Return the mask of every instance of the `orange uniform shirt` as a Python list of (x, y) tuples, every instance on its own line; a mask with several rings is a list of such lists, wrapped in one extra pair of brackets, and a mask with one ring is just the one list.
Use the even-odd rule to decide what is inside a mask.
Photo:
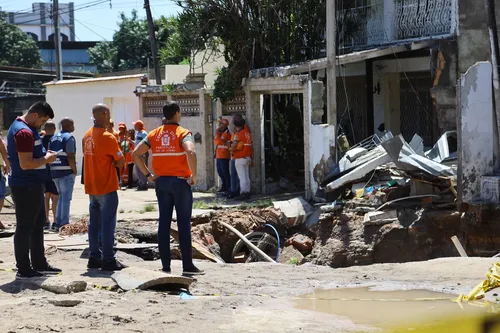
[(214, 144), (217, 146), (216, 153), (216, 158), (219, 159), (230, 159), (230, 152), (227, 143), (231, 139), (231, 135), (229, 131), (227, 130), (223, 132), (217, 131), (216, 136), (214, 140)]
[(147, 142), (151, 149), (152, 153), (152, 165), (154, 174), (158, 176), (189, 177), (192, 175), (188, 162), (186, 153), (182, 145), (183, 140), (187, 135), (191, 135), (190, 131), (176, 124), (171, 123), (162, 126), (150, 132), (147, 137)]
[(85, 190), (85, 194), (98, 196), (107, 194), (119, 190), (119, 185), (115, 167), (113, 162), (122, 158), (123, 154), (114, 135), (108, 132), (103, 128), (91, 127), (85, 134), (83, 140), (84, 164)]
[(233, 153), (233, 157), (236, 159), (250, 157), (252, 153), (251, 149), (252, 147), (252, 136), (250, 132), (246, 126), (245, 128), (239, 131), (234, 133), (232, 137), (232, 141), (238, 142), (236, 149)]

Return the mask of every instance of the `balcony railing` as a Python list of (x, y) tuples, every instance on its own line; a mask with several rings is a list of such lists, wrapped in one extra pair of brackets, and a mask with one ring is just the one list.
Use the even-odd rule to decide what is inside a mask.
[(422, 39), (453, 34), (454, 30), (455, 10), (456, 0), (372, 0), (372, 5), (337, 11), (338, 44), (341, 49), (362, 49), (374, 45), (378, 45), (413, 39)]

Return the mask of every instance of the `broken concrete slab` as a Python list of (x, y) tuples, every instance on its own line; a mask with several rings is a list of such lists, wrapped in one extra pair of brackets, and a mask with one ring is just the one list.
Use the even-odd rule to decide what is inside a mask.
[(385, 153), (369, 161), (343, 176), (328, 184), (326, 188), (327, 192), (332, 191), (357, 180), (361, 179), (371, 172), (373, 172), (378, 166), (382, 165), (391, 161), (391, 157), (386, 153)]
[(286, 224), (289, 226), (296, 226), (301, 224), (306, 221), (308, 217), (312, 214), (314, 210), (310, 204), (304, 199), (302, 197), (284, 201), (277, 201), (273, 202), (274, 208), (280, 210), (286, 219)]
[(74, 307), (84, 302), (82, 301), (84, 300), (70, 299), (51, 299), (53, 300), (48, 300), (49, 304), (51, 304), (58, 307)]
[(368, 150), (362, 147), (356, 147), (346, 152), (345, 156), (350, 162), (354, 162), (357, 158), (367, 153), (368, 151)]
[(303, 254), (292, 246), (291, 245), (283, 248), (278, 259), (278, 262), (282, 264), (292, 264), (296, 265), (302, 263), (302, 262), (304, 258)]
[(133, 290), (141, 290), (154, 289), (155, 287), (173, 286), (189, 289), (191, 284), (196, 281), (195, 279), (181, 276), (177, 276), (157, 271), (153, 271), (142, 268), (133, 267), (129, 267), (121, 271), (115, 272), (112, 276), (113, 281), (122, 289), (126, 291)]
[(28, 283), (48, 291), (58, 294), (66, 294), (82, 292), (87, 289), (87, 282), (83, 281), (79, 281), (69, 280), (67, 278), (56, 276), (56, 277), (33, 279), (22, 281), (24, 283)]
[(364, 222), (372, 222), (380, 220), (395, 219), (397, 219), (398, 215), (397, 214), (397, 210), (390, 210), (388, 211), (381, 211), (369, 212), (365, 214), (364, 218)]

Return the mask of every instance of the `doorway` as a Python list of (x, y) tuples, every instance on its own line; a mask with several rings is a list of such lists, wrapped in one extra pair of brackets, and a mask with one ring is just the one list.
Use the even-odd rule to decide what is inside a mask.
[(304, 118), (303, 101), (303, 93), (296, 93), (294, 94), (271, 94), (263, 95), (264, 134), (265, 188), (266, 193), (273, 194), (271, 193), (297, 192), (305, 190)]

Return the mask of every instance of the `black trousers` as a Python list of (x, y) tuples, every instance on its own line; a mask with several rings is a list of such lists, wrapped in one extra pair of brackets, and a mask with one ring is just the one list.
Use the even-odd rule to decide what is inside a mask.
[(133, 174), (134, 168), (134, 163), (129, 163), (128, 166), (128, 187), (131, 188), (134, 186)]
[(45, 215), (44, 194), (45, 189), (43, 183), (30, 186), (11, 186), (13, 200), (15, 204), (16, 224), (16, 229), (14, 237), (14, 249), (18, 272), (28, 271), (32, 268), (41, 270), (46, 268), (47, 264), (44, 247), (44, 228), (46, 219)]

